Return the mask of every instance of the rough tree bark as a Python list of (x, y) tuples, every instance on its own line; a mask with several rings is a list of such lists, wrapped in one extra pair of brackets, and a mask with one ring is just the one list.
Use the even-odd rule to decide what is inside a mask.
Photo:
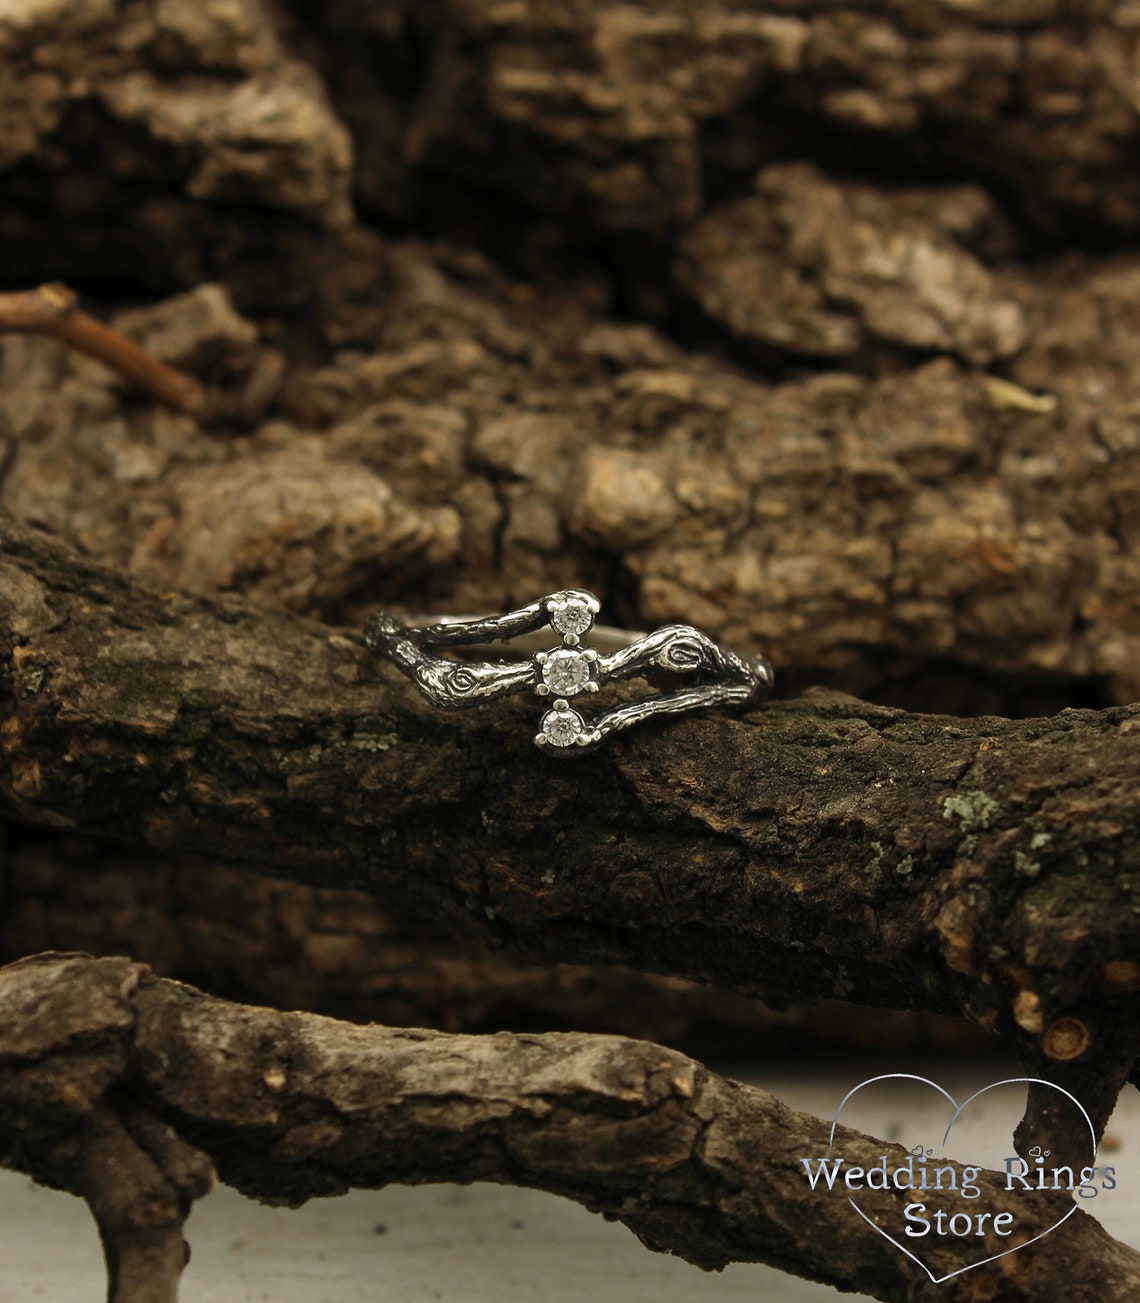
[(357, 1021), (471, 1032), (502, 1030), (584, 1030), (618, 1033), (738, 1056), (751, 1044), (767, 1052), (828, 1042), (881, 1050), (993, 1050), (993, 1035), (960, 1019), (914, 1012), (877, 1010), (836, 1001), (774, 1009), (757, 1000), (694, 981), (608, 965), (530, 963), (507, 948), (489, 952), (476, 938), (451, 935), (364, 891), (315, 887), (238, 866), (113, 846), (56, 830), (9, 825), (0, 848), (0, 964), (48, 949), (134, 957), (162, 976), (189, 982), (214, 994), (281, 1009), (306, 1010)]
[[(1131, 69), (1138, 39), (1132, 10), (1098, 0), (1002, 0), (984, 5), (897, 0), (885, 5), (835, 5), (826, 0), (784, 0), (778, 5), (721, 0), (695, 7), (679, 0), (647, 5), (588, 0), (568, 6), (532, 0), (506, 6), (489, 0), (443, 0), (426, 11), (413, 0), (339, 0), (307, 11), (324, 40), (323, 70), (362, 150), (363, 199), (380, 213), (413, 211), (440, 172), (522, 195), (541, 212), (588, 212), (605, 227), (653, 231), (694, 217), (706, 201), (709, 179), (729, 178), (767, 158), (815, 155), (846, 172), (855, 152), (868, 172), (939, 167), (948, 175), (970, 169), (1015, 198), (1029, 219), (1050, 228), (1074, 219), (1129, 233), (1140, 215), (1140, 193), (1130, 152), (1137, 128)], [(426, 76), (398, 81), (389, 72), (417, 37), (427, 47)]]
[[(156, 1263), (155, 1239), (176, 1243), (190, 1199), (208, 1190), (214, 1160), (223, 1179), (259, 1199), (296, 1205), (313, 1196), (397, 1182), (490, 1180), (555, 1192), (624, 1223), (648, 1246), (713, 1270), (733, 1261), (763, 1261), (884, 1300), (1033, 1301), (1061, 1295), (1126, 1298), (1140, 1286), (1140, 1254), (1115, 1242), (1082, 1210), (1036, 1244), (1027, 1243), (1070, 1210), (1067, 1193), (1023, 1195), (1018, 1226), (1027, 1247), (942, 1285), (932, 1285), (920, 1267), (868, 1228), (846, 1200), (806, 1199), (801, 1156), (830, 1153), (829, 1124), (786, 1108), (766, 1092), (720, 1077), (675, 1051), (646, 1042), (574, 1034), (459, 1036), (416, 1029), (363, 1028), (303, 1014), (277, 1013), (214, 1000), (123, 960), (43, 955), (0, 970), (0, 1100), (6, 1163), (90, 1199), (90, 1188), (76, 1177), (75, 1153), (102, 1158), (111, 1147), (123, 1173), (114, 1218), (99, 1216), (110, 1259), (147, 1263), (147, 1291), (120, 1286), (111, 1303), (169, 1299), (181, 1262)], [(841, 1127), (835, 1145), (850, 1161), (870, 1167), (884, 1152), (899, 1163), (907, 1151)], [(948, 1273), (978, 1255), (978, 1245), (943, 1241), (926, 1260), (932, 1271)], [(893, 1189), (861, 1200), (867, 1216), (893, 1227), (909, 1194)], [(979, 1180), (982, 1200), (1001, 1199), (1002, 1177), (990, 1172)], [(957, 1191), (944, 1200), (947, 1214), (974, 1209)], [(985, 1250), (997, 1254), (1011, 1246), (990, 1233)], [(45, 1102), (44, 1078), (59, 1084)]]
[[(1070, 1085), (1101, 1124), (1137, 1053), (1137, 706), (1140, 689), (1140, 344), (1135, 17), (1127, 5), (1046, 0), (838, 7), (826, 0), (635, 3), (183, 3), (38, 0), (0, 13), (0, 289), (62, 279), (101, 299), (115, 325), (160, 361), (191, 373), (212, 398), (196, 419), (143, 402), (103, 369), (40, 337), (0, 341), (0, 629), (0, 795), (14, 818), (133, 844), (158, 863), (182, 848), (319, 883), (365, 890), (537, 965), (570, 960), (582, 983), (690, 979), (773, 1001), (839, 996), (904, 1010), (958, 1013), (1012, 1037), (1029, 1071)], [(603, 592), (615, 619), (635, 627), (679, 618), (772, 655), (792, 696), (746, 718), (690, 720), (631, 735), (590, 766), (552, 772), (532, 762), (524, 704), (441, 721), (346, 634), (370, 607), (500, 610), (580, 582)], [(135, 1112), (108, 1085), (69, 1155), (40, 1136), (25, 1165), (90, 1197), (123, 1291), (181, 1252), (179, 1223), (206, 1169), (161, 1127), (202, 1122), (153, 1082)], [(68, 926), (68, 900), (37, 904), (33, 856), (9, 860), (7, 953)], [(756, 1238), (770, 1259), (810, 1273), (810, 1249), (728, 1218), (722, 1226), (667, 1226), (699, 1259), (722, 1233)], [(1096, 1274), (1131, 1293), (1132, 1260), (1083, 1228), (1067, 1284)], [(853, 1241), (846, 1283), (902, 1298), (901, 1264)], [(994, 1297), (1023, 1298), (1063, 1278), (1052, 1248), (993, 1279)], [(154, 1215), (141, 1223), (83, 1175), (118, 1163)], [(50, 966), (82, 1024), (108, 970)], [(130, 1055), (131, 994), (111, 998), (115, 1074)], [(1038, 1094), (1019, 1143), (1051, 1121)], [(604, 960), (643, 970), (617, 979), (584, 967)], [(258, 1016), (210, 1004), (218, 1028)], [(813, 682), (867, 696), (793, 695)], [(484, 969), (492, 996), (520, 970)], [(67, 1054), (43, 1071), (67, 1094)], [(50, 852), (55, 882), (68, 872), (68, 852)], [(42, 970), (15, 968), (14, 992)]]
[[(3, 651), (11, 670), (4, 688), (4, 796), (17, 816), (142, 844), (242, 859), (314, 882), (360, 885), (542, 961), (610, 961), (690, 977), (772, 1000), (836, 996), (889, 1007), (960, 1013), (1014, 1036), (1028, 1069), (1074, 1088), (1101, 1128), (1137, 1053), (1137, 843), (1136, 732), (1140, 706), (1065, 713), (1048, 722), (918, 716), (819, 691), (734, 719), (708, 717), (630, 735), (594, 765), (533, 764), (527, 702), (442, 718), (390, 667), (370, 664), (357, 638), (237, 602), (152, 594), (71, 554), (49, 538), (8, 523), (0, 525)], [(1086, 1031), (1075, 1055), (1062, 1034), (1074, 1023)]]
[[(638, 628), (672, 619), (692, 620), (738, 645), (766, 648), (794, 687), (823, 680), (894, 701), (937, 700), (941, 708), (1025, 713), (1057, 709), (1083, 690), (1095, 701), (1135, 699), (1140, 649), (1136, 531), (1140, 454), (1133, 418), (1140, 382), (1129, 360), (1140, 342), (1135, 264), (1099, 265), (1034, 287), (1031, 336), (1006, 377), (982, 374), (948, 357), (873, 377), (845, 370), (770, 385), (557, 296), (520, 295), (476, 259), (463, 280), (457, 258), (357, 237), (330, 256), (325, 328), (344, 343), (326, 366), (295, 368), (276, 408), (249, 439), (227, 441), (178, 414), (124, 405), (107, 372), (41, 339), (11, 339), (4, 348), (0, 408), (12, 439), (1, 501), (18, 516), (47, 524), (155, 586), (228, 591), (334, 619), (362, 622), (365, 596), (433, 604), (444, 610), (500, 609), (581, 581), (614, 593), (625, 621)], [(256, 371), (257, 333), (216, 290), (203, 289), (118, 322), (170, 362), (209, 375), (220, 359)], [(895, 284), (897, 313), (928, 319), (931, 310), (907, 279)], [(882, 296), (883, 288), (841, 258), (832, 268)]]

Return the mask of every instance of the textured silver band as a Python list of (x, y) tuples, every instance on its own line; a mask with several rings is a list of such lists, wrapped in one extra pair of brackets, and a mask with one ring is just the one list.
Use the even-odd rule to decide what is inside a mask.
[[(598, 625), (599, 642), (617, 648), (609, 654), (581, 643), (593, 629), (599, 601), (583, 589), (568, 589), (546, 596), (526, 607), (499, 616), (437, 618), (433, 623), (417, 624), (387, 612), (374, 613), (366, 628), (366, 643), (378, 655), (392, 661), (438, 707), (449, 710), (469, 707), (516, 691), (529, 690), (552, 703), (541, 721), (536, 743), (553, 754), (574, 755), (594, 747), (609, 734), (656, 715), (681, 713), (716, 705), (750, 706), (768, 696), (774, 680), (772, 665), (763, 657), (744, 658), (724, 649), (691, 625), (670, 624), (644, 635)], [(596, 693), (608, 682), (659, 672), (683, 673), (694, 680), (685, 686), (613, 707), (587, 721), (571, 704), (574, 698)], [(513, 661), (461, 661), (437, 654), (433, 649), (522, 640), (549, 626), (561, 637), (561, 644)]]

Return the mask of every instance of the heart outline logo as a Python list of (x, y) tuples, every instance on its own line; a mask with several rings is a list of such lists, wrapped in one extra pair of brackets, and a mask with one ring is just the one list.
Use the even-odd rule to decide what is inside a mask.
[[(886, 1080), (902, 1079), (920, 1082), (938, 1091), (955, 1110), (943, 1136), (943, 1146), (959, 1116), (974, 1100), (988, 1091), (1007, 1084), (1039, 1084), (1047, 1086), (1066, 1096), (1076, 1106), (1089, 1128), (1092, 1157), (1095, 1158), (1097, 1147), (1095, 1130), (1088, 1114), (1078, 1099), (1064, 1088), (1045, 1079), (1024, 1077), (1005, 1079), (980, 1088), (959, 1105), (952, 1095), (936, 1083), (917, 1074), (901, 1073), (889, 1073), (865, 1080), (851, 1089), (840, 1103), (833, 1117), (829, 1139), (829, 1148), (834, 1148), (834, 1134), (843, 1108), (854, 1095), (865, 1087)], [(922, 1268), (933, 1284), (939, 1284), (965, 1272), (1007, 1256), (1044, 1238), (1063, 1224), (1078, 1209), (1076, 1204), (1052, 1225), (1032, 1239), (937, 1278), (924, 1262), (871, 1219), (849, 1195), (848, 1201), (856, 1212), (876, 1231), (901, 1252)]]

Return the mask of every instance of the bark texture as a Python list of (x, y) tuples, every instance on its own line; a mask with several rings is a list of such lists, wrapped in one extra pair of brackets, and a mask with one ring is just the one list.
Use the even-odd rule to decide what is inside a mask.
[[(1102, 1126), (1138, 1050), (1134, 975), (1138, 942), (1136, 741), (1140, 707), (1065, 712), (1051, 720), (962, 719), (914, 715), (819, 691), (733, 719), (722, 715), (647, 728), (586, 766), (533, 761), (525, 701), (454, 716), (436, 714), (391, 667), (369, 663), (358, 640), (281, 613), (136, 589), (117, 574), (79, 560), (48, 537), (5, 523), (2, 538), (4, 759), (0, 790), (16, 816), (141, 844), (241, 859), (316, 883), (360, 886), (542, 961), (608, 961), (688, 977), (777, 1001), (821, 997), (963, 1015), (1014, 1034), (1029, 1068), (1070, 1084)], [(1058, 1018), (1076, 1019), (1091, 1035), (1075, 1058), (1051, 1052)]]
[[(338, 0), (313, 17), (338, 59), (327, 66), (341, 109), (361, 137), (365, 193), (375, 207), (392, 212), (394, 195), (414, 199), (440, 170), (512, 190), (540, 210), (586, 209), (603, 226), (651, 230), (694, 217), (702, 205), (710, 165), (731, 177), (752, 162), (813, 150), (848, 168), (857, 149), (868, 166), (970, 168), (1019, 196), (1040, 222), (1090, 217), (1111, 228), (1134, 228), (1140, 213), (1140, 192), (1130, 154), (1138, 129), (1133, 70), (1138, 38), (1133, 10), (1104, 0), (1007, 0), (986, 4), (895, 0), (883, 5), (836, 5), (826, 0), (792, 0), (773, 5), (726, 0), (694, 7), (681, 1), (620, 5), (597, 0), (565, 5), (536, 0), (506, 5), (488, 0), (445, 0), (427, 9), (407, 0), (381, 4)], [(396, 88), (382, 75), (416, 37), (427, 46), (422, 78)]]
[[(143, 2), (114, 7), (97, 0), (39, 0), (7, 10), (0, 33), (0, 52), (5, 57), (4, 114), (13, 127), (3, 139), (0, 166), (8, 169), (23, 161), (51, 157), (45, 142), (66, 136), (68, 121), (85, 109), (113, 123), (110, 134), (125, 137), (132, 126), (149, 143), (181, 156), (186, 193), (195, 199), (252, 200), (333, 222), (348, 220), (347, 178), (352, 157), (346, 131), (330, 111), (317, 78), (288, 54), (275, 33), (271, 7), (256, 3), (197, 6)], [(51, 160), (56, 177), (73, 177), (86, 160), (60, 150)], [(139, 157), (135, 177), (160, 176), (158, 164)], [(112, 191), (116, 178), (108, 177), (105, 190)]]
[[(1137, 14), (1110, 0), (663, 2), (37, 0), (0, 7), (0, 291), (61, 280), (136, 350), (189, 376), (190, 411), (168, 411), (51, 338), (0, 337), (0, 802), (11, 819), (54, 829), (36, 852), (22, 832), (5, 859), (5, 953), (58, 944), (138, 949), (153, 930), (187, 974), (253, 997), (404, 1020), (434, 1012), (451, 1029), (510, 1007), (585, 1023), (618, 998), (632, 1031), (679, 1029), (727, 990), (737, 1024), (752, 1026), (756, 1001), (852, 1000), (917, 1014), (957, 1014), (1012, 1037), (1028, 1070), (1073, 1089), (1101, 1125), (1137, 1055), (1140, 976), (1137, 738), (1140, 685), (1140, 209)], [(640, 628), (678, 619), (776, 660), (788, 698), (753, 714), (658, 724), (574, 769), (535, 763), (525, 702), (443, 719), (364, 653), (354, 632), (370, 610), (502, 611), (569, 584), (595, 588), (614, 622)], [(170, 1299), (185, 1210), (209, 1177), (191, 1144), (235, 1139), (132, 1060), (139, 994), (98, 995), (139, 969), (45, 963), (13, 970), (47, 999), (43, 1043), (71, 1047), (51, 1069), (84, 1120), (33, 1133), (20, 1162), (88, 1196), (103, 1233), (117, 1303)], [(645, 1238), (714, 1263), (757, 1241), (770, 1261), (810, 1274), (821, 1227), (795, 1237), (803, 1200), (738, 1214), (683, 1163), (669, 1187), (670, 1159), (655, 1169), (676, 1209), (617, 1209)], [(1099, 1252), (1108, 1284), (1132, 1294), (1132, 1260), (1074, 1218), (1073, 1269), (1061, 1276), (1059, 1234), (976, 1288), (1018, 1300), (1088, 1283)], [(900, 1258), (830, 1222), (845, 1247), (835, 1284), (919, 1298)], [(301, 1157), (234, 1172), (250, 1189), (356, 1178), (290, 1115)], [(191, 998), (213, 1031), (258, 1025), (321, 1041), (329, 1026)], [(187, 910), (170, 865), (188, 851), (227, 907)], [(644, 1134), (670, 1153), (693, 1119), (667, 1087)], [(435, 929), (418, 980), (396, 982), (408, 910)], [(1021, 1135), (1073, 1146), (1045, 1091), (1034, 1094)], [(119, 1065), (72, 1096), (66, 1075), (96, 1043)], [(65, 848), (77, 831), (136, 849), (133, 863)], [(405, 1172), (444, 1171), (448, 1147), (427, 1133)], [(259, 903), (266, 925), (238, 937), (233, 900)], [(601, 1048), (562, 1042), (569, 1081)], [(594, 1168), (578, 1193), (607, 1208), (612, 1191)], [(499, 1050), (425, 1040), (444, 1059)], [(413, 1038), (345, 1030), (402, 1054)], [(86, 886), (63, 890), (75, 853), (87, 856)], [(638, 1002), (669, 1001), (665, 1023), (642, 1022)], [(669, 1052), (613, 1045), (611, 1065)], [(235, 1072), (259, 1069), (260, 1042), (244, 1042)], [(297, 880), (254, 889), (239, 866)]]
[(973, 1024), (937, 1015), (871, 1009), (834, 1001), (776, 1011), (760, 1001), (689, 980), (601, 964), (534, 965), (506, 948), (490, 952), (474, 938), (449, 935), (367, 892), (310, 886), (229, 865), (102, 844), (71, 834), (11, 825), (0, 847), (0, 963), (47, 950), (134, 956), (163, 976), (191, 983), (213, 993), (281, 1009), (307, 1010), (357, 1021), (473, 1032), (507, 1029), (600, 1031), (705, 1048), (736, 1060), (781, 1049), (839, 1043), (876, 1050), (928, 1049), (993, 1050), (994, 1038)]
[[(177, 1235), (180, 1222), (152, 1190), (160, 1182), (186, 1199), (206, 1192), (214, 1164), (225, 1181), (261, 1199), (294, 1205), (356, 1186), (478, 1180), (526, 1186), (561, 1195), (626, 1224), (647, 1246), (714, 1270), (734, 1261), (762, 1261), (884, 1300), (1040, 1300), (1060, 1293), (1124, 1299), (1140, 1287), (1140, 1255), (1114, 1241), (1082, 1210), (1037, 1243), (939, 1286), (867, 1225), (845, 1200), (810, 1196), (800, 1158), (830, 1152), (829, 1124), (786, 1108), (767, 1093), (718, 1076), (677, 1052), (647, 1042), (578, 1034), (478, 1037), (344, 1024), (314, 1016), (231, 1005), (154, 976), (127, 960), (47, 955), (0, 970), (0, 1116), (5, 1162), (81, 1195), (88, 1192), (69, 1175), (75, 1164), (99, 1161), (110, 1135), (144, 1177), (121, 1187), (112, 1244), (128, 1260), (159, 1219)], [(1069, 1211), (1067, 1193), (1021, 1195), (1017, 1228), (1028, 1241)], [(852, 1163), (903, 1162), (907, 1151), (840, 1126), (835, 1144)], [(152, 1267), (147, 1294), (123, 1282), (112, 1294), (113, 1303), (167, 1297), (182, 1263)], [(978, 1256), (978, 1246), (944, 1241), (926, 1260), (935, 1273), (950, 1272)], [(908, 1193), (892, 1189), (861, 1200), (867, 1216), (893, 1227)], [(984, 1200), (1002, 1199), (1003, 1177), (985, 1172), (978, 1182)], [(944, 1201), (947, 1212), (974, 1211), (957, 1192)], [(1010, 1246), (992, 1234), (984, 1244), (994, 1254)]]
[(3, 278), (22, 289), (35, 280), (100, 280), (167, 288), (197, 284), (209, 267), (240, 259), (251, 292), (289, 302), (289, 289), (274, 273), (317, 229), (351, 222), (350, 180), (353, 157), (349, 132), (332, 110), (321, 79), (282, 40), (282, 16), (271, 4), (222, 2), (203, 5), (154, 0), (107, 4), (104, 0), (36, 0), (6, 7), (0, 18), (0, 112), (4, 125), (0, 147), (0, 244)]
[[(326, 330), (344, 344), (323, 367), (298, 367), (252, 437), (234, 441), (175, 412), (123, 402), (113, 376), (44, 339), (9, 338), (0, 355), (0, 417), (12, 443), (0, 500), (16, 515), (51, 526), (155, 587), (241, 592), (255, 600), (356, 623), (378, 601), (455, 611), (499, 610), (583, 581), (611, 594), (614, 616), (635, 628), (688, 620), (743, 648), (763, 646), (794, 687), (821, 680), (900, 703), (1021, 714), (1140, 696), (1140, 571), (1135, 538), (1140, 511), (1140, 445), (1134, 417), (1140, 386), (1131, 358), (1140, 341), (1134, 263), (1072, 270), (1030, 294), (1021, 318), (1034, 326), (1008, 378), (978, 372), (948, 356), (873, 377), (846, 371), (767, 385), (639, 326), (616, 323), (565, 299), (519, 293), (484, 263), (410, 245), (388, 247), (361, 233), (339, 251), (328, 287)], [(165, 360), (246, 393), (259, 365), (257, 334), (218, 291), (204, 288), (118, 323)], [(896, 283), (864, 279), (870, 311), (898, 312), (902, 334), (943, 313), (906, 270), (902, 253)], [(701, 272), (707, 297), (720, 281), (770, 274), (758, 232), (735, 272), (731, 249)], [(870, 273), (851, 267), (846, 246), (830, 266), (850, 282)], [(700, 226), (687, 257), (712, 258)], [(863, 315), (833, 317), (864, 338)], [(792, 308), (774, 314), (791, 329), (806, 329)], [(980, 319), (960, 304), (967, 336)]]

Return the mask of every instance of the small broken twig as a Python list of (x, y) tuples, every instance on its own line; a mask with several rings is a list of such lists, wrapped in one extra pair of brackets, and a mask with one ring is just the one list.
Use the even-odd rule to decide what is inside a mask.
[(0, 294), (0, 330), (42, 334), (55, 338), (109, 366), (174, 409), (190, 414), (196, 414), (203, 406), (204, 388), (196, 379), (162, 362), (130, 339), (79, 309), (76, 292), (61, 284), (49, 282), (34, 290)]

